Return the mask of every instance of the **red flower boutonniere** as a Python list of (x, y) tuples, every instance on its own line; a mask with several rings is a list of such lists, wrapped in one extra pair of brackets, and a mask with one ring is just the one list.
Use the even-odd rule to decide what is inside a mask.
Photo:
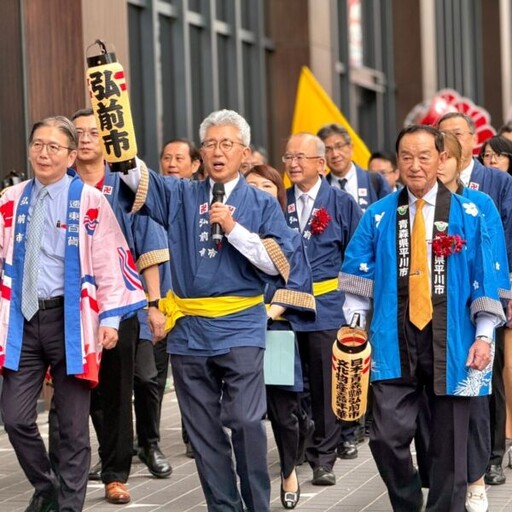
[(310, 228), (311, 226), (311, 233), (314, 235), (318, 235), (323, 233), (328, 226), (331, 220), (331, 216), (330, 215), (325, 208), (322, 207), (316, 211), (312, 217), (311, 223)]
[(432, 247), (435, 257), (444, 257), (449, 256), (455, 253), (461, 252), (462, 248), (466, 244), (466, 240), (464, 240), (458, 235), (449, 235), (445, 233), (438, 233), (432, 241)]

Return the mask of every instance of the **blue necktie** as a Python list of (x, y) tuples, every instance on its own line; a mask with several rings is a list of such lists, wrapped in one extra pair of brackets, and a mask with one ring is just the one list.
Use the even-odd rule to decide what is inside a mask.
[(35, 314), (39, 310), (37, 289), (39, 270), (39, 255), (41, 248), (42, 234), (44, 229), (45, 213), (45, 200), (48, 194), (47, 188), (43, 187), (40, 192), (33, 209), (27, 231), (26, 246), (26, 251), (24, 265), (22, 291), (22, 302), (21, 309), (26, 320), (30, 321)]

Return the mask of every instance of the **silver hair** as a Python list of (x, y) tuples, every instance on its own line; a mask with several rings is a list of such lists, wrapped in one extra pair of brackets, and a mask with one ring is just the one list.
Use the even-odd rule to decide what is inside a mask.
[(351, 139), (350, 135), (346, 129), (341, 125), (336, 123), (332, 123), (324, 126), (318, 130), (317, 135), (319, 137), (323, 140), (333, 135), (340, 135), (348, 145), (351, 143)]
[(441, 118), (437, 120), (436, 125), (438, 129), (440, 124), (447, 120), (456, 118), (460, 118), (464, 120), (468, 126), (470, 133), (473, 134), (476, 132), (476, 126), (474, 120), (467, 114), (463, 112), (451, 112), (444, 114)]
[(290, 136), (288, 139), (288, 143), (294, 137), (300, 136), (304, 138), (313, 139), (315, 142), (315, 148), (316, 152), (319, 157), (325, 158), (325, 145), (321, 138), (311, 133), (307, 132), (300, 132)]
[(69, 150), (73, 150), (78, 148), (78, 137), (75, 126), (73, 124), (68, 118), (59, 115), (48, 117), (35, 123), (32, 128), (29, 137), (29, 144), (31, 144), (36, 130), (42, 127), (55, 127), (67, 137), (68, 141)]
[(235, 111), (223, 109), (218, 111), (213, 112), (206, 117), (202, 122), (199, 129), (199, 134), (201, 142), (203, 142), (208, 128), (215, 126), (223, 126), (230, 125), (234, 126), (238, 129), (240, 138), (242, 142), (245, 146), (249, 146), (250, 142), (251, 132), (250, 127), (246, 120), (239, 114)]

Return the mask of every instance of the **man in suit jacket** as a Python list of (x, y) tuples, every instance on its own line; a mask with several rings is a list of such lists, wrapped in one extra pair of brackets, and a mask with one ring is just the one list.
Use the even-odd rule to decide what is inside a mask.
[(311, 134), (303, 133), (291, 136), (287, 143), (283, 161), (288, 176), (293, 185), (287, 192), (287, 222), (290, 227), (301, 232), (311, 266), (314, 284), (313, 289), (316, 301), (317, 313), (316, 319), (312, 320), (301, 315), (294, 320), (300, 353), (306, 375), (308, 379), (311, 399), (311, 414), (315, 424), (312, 442), (307, 448), (306, 457), (313, 470), (313, 485), (334, 485), (336, 481), (333, 471), (340, 434), (340, 428), (331, 406), (332, 376), (332, 344), (338, 330), (345, 323), (339, 315), (344, 297), (337, 289), (337, 278), (347, 244), (361, 217), (361, 212), (351, 195), (330, 186), (322, 176), (325, 165), (325, 146), (319, 138)]
[[(390, 193), (391, 189), (385, 178), (379, 174), (366, 172), (352, 161), (353, 145), (349, 134), (345, 128), (337, 123), (323, 126), (316, 135), (324, 142), (326, 162), (331, 172), (327, 176), (328, 183), (332, 186), (348, 192), (355, 200), (363, 212), (373, 203)], [(354, 422), (341, 422), (341, 433), (338, 448), (338, 456), (343, 459), (353, 459), (358, 457), (357, 440), (359, 421)]]
[(349, 134), (344, 127), (338, 124), (330, 124), (323, 127), (318, 131), (317, 136), (324, 142), (326, 162), (330, 170), (327, 180), (332, 186), (336, 186), (352, 195), (363, 212), (373, 203), (390, 193), (391, 189), (383, 176), (368, 173), (352, 161), (353, 145)]

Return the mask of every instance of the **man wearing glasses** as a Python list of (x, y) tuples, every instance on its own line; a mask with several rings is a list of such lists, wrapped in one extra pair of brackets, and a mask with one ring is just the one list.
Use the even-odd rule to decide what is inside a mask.
[(307, 320), (302, 315), (293, 320), (299, 327), (296, 332), (302, 361), (309, 378), (312, 415), (315, 426), (312, 443), (307, 449), (306, 458), (313, 468), (313, 485), (334, 485), (336, 480), (332, 469), (337, 456), (336, 451), (340, 435), (339, 426), (331, 406), (332, 345), (343, 322), (340, 318), (342, 309), (342, 293), (337, 291), (339, 270), (343, 259), (344, 251), (361, 217), (361, 210), (350, 194), (330, 186), (322, 176), (325, 165), (325, 146), (321, 139), (311, 134), (304, 133), (290, 136), (282, 159), (288, 176), (293, 185), (287, 192), (287, 220), (290, 227), (302, 233), (313, 275), (317, 314), (315, 321)]
[[(107, 200), (97, 191), (83, 183), (71, 168), (77, 155), (78, 138), (73, 124), (66, 117), (58, 116), (42, 120), (33, 126), (29, 140), (29, 157), (35, 178), (7, 188), (0, 198), (0, 363), (4, 376), (1, 405), (5, 427), (22, 468), (35, 491), (27, 510), (31, 512), (82, 511), (86, 491), (90, 454), (88, 419), (91, 387), (97, 384), (102, 347), (104, 357), (116, 347), (121, 316), (133, 314), (147, 303), (126, 242)], [(56, 448), (58, 464), (53, 467), (36, 423), (36, 404), (48, 368), (52, 376), (55, 408), (59, 421), (60, 442)]]
[[(119, 325), (119, 341), (115, 349), (104, 354), (101, 364), (99, 384), (91, 394), (91, 416), (98, 439), (100, 462), (91, 468), (88, 478), (102, 481), (105, 486), (105, 500), (113, 504), (125, 504), (131, 500), (127, 484), (131, 468), (133, 447), (133, 428), (132, 399), (135, 349), (138, 341), (139, 323), (136, 315), (125, 315)], [(147, 218), (140, 218), (125, 212), (119, 203), (117, 192), (120, 186), (119, 174), (111, 172), (109, 166), (104, 159), (100, 135), (92, 109), (86, 108), (75, 112), (72, 118), (78, 137), (77, 157), (75, 163), (76, 172), (83, 182), (99, 190), (111, 206), (130, 249), (130, 253), (136, 260), (138, 270), (143, 276), (150, 306), (141, 313), (152, 328), (156, 340), (164, 335), (162, 315), (154, 305), (154, 301), (160, 298), (159, 264), (165, 265), (169, 259), (164, 232), (159, 225)], [(158, 477), (169, 476), (171, 469), (160, 450), (155, 436), (146, 443), (141, 438), (141, 458), (152, 474)], [(50, 435), (56, 432), (52, 425), (56, 418), (51, 414)], [(59, 444), (58, 438), (51, 437), (52, 441)], [(50, 442), (51, 455), (54, 450)]]
[(366, 172), (352, 161), (353, 145), (349, 134), (345, 128), (338, 124), (330, 124), (321, 128), (316, 135), (324, 142), (326, 162), (331, 172), (327, 176), (327, 181), (333, 186), (346, 191), (353, 197), (364, 213), (368, 206), (390, 193), (391, 190), (387, 182), (382, 176)]
[[(245, 119), (234, 111), (222, 110), (210, 114), (200, 125), (201, 154), (209, 179), (202, 181), (178, 180), (148, 171), (144, 164), (121, 178), (132, 191), (125, 194), (130, 207), (144, 215), (149, 215), (168, 231), (173, 291), (159, 304), (169, 317), (168, 351), (171, 355), (174, 383), (185, 427), (189, 435), (209, 512), (242, 512), (245, 508), (252, 512), (269, 512), (270, 484), (266, 459), (267, 448), (265, 428), (262, 421), (266, 411), (263, 363), (267, 317), (262, 295), (268, 280), (282, 287), (285, 281), (281, 272), (287, 277), (287, 290), (292, 292), (275, 304), (305, 309), (304, 304), (313, 302), (313, 298), (302, 290), (297, 274), (305, 265), (277, 201), (268, 194), (248, 185), (239, 173), (242, 163), (249, 156), (250, 128)], [(237, 472), (240, 479), (240, 492), (237, 485)], [(231, 430), (231, 440), (224, 429)]]
[[(343, 126), (334, 123), (323, 126), (316, 135), (325, 143), (325, 150), (326, 162), (330, 172), (327, 176), (327, 181), (334, 187), (348, 192), (356, 201), (363, 212), (373, 203), (390, 193), (391, 189), (383, 175), (365, 171), (352, 161), (353, 147), (349, 133)], [(353, 459), (358, 457), (357, 443), (358, 429), (363, 428), (359, 422), (342, 422), (338, 453), (341, 459)]]

